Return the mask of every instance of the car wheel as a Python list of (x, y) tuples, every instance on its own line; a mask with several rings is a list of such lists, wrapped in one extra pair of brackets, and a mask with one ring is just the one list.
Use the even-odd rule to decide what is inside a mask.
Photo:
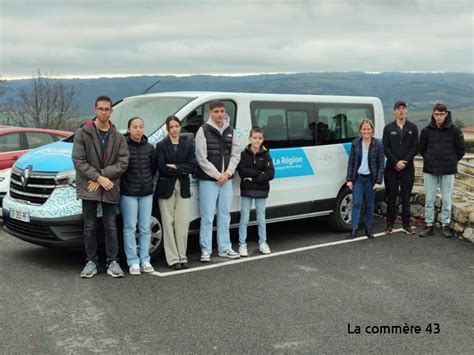
[(336, 200), (335, 208), (333, 212), (330, 217), (330, 222), (331, 226), (339, 231), (346, 232), (351, 230), (352, 212), (352, 193), (350, 189), (345, 186), (340, 192)]
[(151, 216), (151, 238), (149, 254), (151, 258), (154, 258), (162, 253), (163, 249), (163, 242), (162, 244), (163, 236), (163, 231), (161, 223), (155, 216)]

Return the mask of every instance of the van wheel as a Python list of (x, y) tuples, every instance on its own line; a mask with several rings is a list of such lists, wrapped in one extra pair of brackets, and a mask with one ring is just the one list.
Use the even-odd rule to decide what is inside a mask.
[(162, 244), (163, 236), (163, 231), (161, 223), (155, 216), (151, 216), (151, 240), (149, 254), (152, 259), (163, 253), (163, 242)]
[(335, 208), (333, 212), (330, 216), (330, 220), (329, 221), (332, 227), (339, 231), (346, 232), (351, 231), (352, 209), (352, 193), (350, 189), (346, 187), (344, 187), (339, 194), (336, 200)]

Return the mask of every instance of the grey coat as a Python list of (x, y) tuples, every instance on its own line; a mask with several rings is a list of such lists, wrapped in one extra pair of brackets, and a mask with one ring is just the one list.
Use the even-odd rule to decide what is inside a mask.
[[(111, 125), (109, 132), (107, 150), (105, 160), (102, 162), (101, 148), (94, 121), (89, 121), (75, 133), (72, 155), (72, 158), (76, 172), (76, 191), (78, 199), (90, 200), (118, 204), (120, 199), (120, 178), (128, 168), (129, 153), (128, 146), (125, 137), (116, 130), (115, 126)], [(89, 192), (87, 188), (89, 180), (96, 181), (100, 175), (108, 178), (113, 182), (114, 186), (111, 190), (107, 191), (100, 187), (96, 192)]]

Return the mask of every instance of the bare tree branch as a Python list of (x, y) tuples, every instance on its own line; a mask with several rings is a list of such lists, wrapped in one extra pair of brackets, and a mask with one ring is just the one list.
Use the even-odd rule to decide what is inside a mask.
[(39, 69), (33, 74), (31, 87), (27, 89), (21, 89), (16, 99), (9, 100), (6, 110), (6, 116), (9, 121), (20, 126), (32, 126), (42, 128), (65, 129), (70, 128), (74, 124), (73, 119), (77, 109), (77, 98), (78, 90), (72, 85), (67, 85), (62, 80), (51, 78), (49, 74), (44, 74), (44, 76)]

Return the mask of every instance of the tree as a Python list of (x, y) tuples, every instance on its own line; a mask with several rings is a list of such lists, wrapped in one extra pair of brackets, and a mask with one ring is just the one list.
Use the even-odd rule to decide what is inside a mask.
[(2, 79), (1, 75), (0, 77), (0, 95), (3, 95), (6, 91), (5, 83), (5, 79)]
[(70, 128), (73, 123), (71, 120), (75, 115), (77, 108), (76, 102), (78, 91), (73, 85), (67, 85), (61, 80), (52, 78), (47, 74), (43, 75), (39, 69), (38, 69), (31, 79), (31, 87), (20, 89), (18, 96), (14, 99), (9, 99), (6, 111), (7, 119), (12, 123), (22, 126), (31, 126), (41, 128), (64, 129)]
[(455, 119), (454, 122), (454, 124), (459, 128), (461, 129), (464, 128), (464, 124), (463, 120), (462, 120), (458, 118), (459, 119)]
[[(6, 114), (6, 106), (4, 103), (0, 103), (0, 122), (7, 125), (10, 123)], [(7, 90), (5, 85), (6, 81), (4, 78), (3, 80), (0, 76), (0, 96), (4, 94)]]

